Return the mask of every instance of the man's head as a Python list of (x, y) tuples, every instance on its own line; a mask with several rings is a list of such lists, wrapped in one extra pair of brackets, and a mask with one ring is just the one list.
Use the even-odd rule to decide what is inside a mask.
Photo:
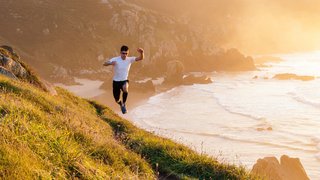
[(129, 50), (128, 46), (123, 45), (120, 50), (121, 56), (121, 57), (124, 61), (128, 55), (129, 51)]

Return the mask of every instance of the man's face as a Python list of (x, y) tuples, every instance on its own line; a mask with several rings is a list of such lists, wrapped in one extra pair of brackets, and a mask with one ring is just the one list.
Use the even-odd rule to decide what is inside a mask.
[(125, 60), (129, 53), (129, 49), (128, 51), (121, 51), (121, 57), (124, 61)]

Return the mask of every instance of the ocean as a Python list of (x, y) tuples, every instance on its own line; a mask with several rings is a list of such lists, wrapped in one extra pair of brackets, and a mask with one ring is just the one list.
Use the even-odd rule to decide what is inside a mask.
[[(214, 82), (210, 84), (199, 84), (188, 86), (180, 86), (149, 98), (144, 104), (129, 110), (128, 117), (138, 126), (155, 133), (182, 143), (201, 153), (212, 155), (221, 161), (244, 166), (251, 169), (258, 159), (271, 156), (279, 158), (283, 155), (288, 155), (295, 158), (299, 158), (308, 175), (312, 179), (320, 179), (320, 60), (320, 50), (315, 52), (288, 54), (273, 54), (272, 57), (279, 57), (284, 61), (267, 63), (257, 71), (229, 73), (225, 72), (214, 72), (209, 74)], [(280, 73), (292, 73), (303, 76), (315, 76), (316, 78), (310, 81), (273, 79), (272, 77)]]

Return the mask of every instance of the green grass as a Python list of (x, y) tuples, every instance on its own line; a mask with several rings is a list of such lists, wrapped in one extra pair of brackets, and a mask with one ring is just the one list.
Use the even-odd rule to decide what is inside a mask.
[(45, 92), (26, 83), (14, 81), (4, 77), (0, 76), (0, 173), (1, 178), (17, 179), (42, 177), (40, 178), (73, 178), (90, 179), (95, 178), (100, 179), (104, 179), (112, 177), (135, 177), (145, 179), (153, 178), (155, 175), (150, 165), (136, 153), (129, 151), (120, 143), (113, 138), (113, 132), (111, 127), (97, 116), (95, 108), (85, 100), (75, 96), (60, 88), (57, 88), (59, 96), (52, 96)]
[(78, 97), (61, 88), (56, 88), (58, 95), (54, 96), (26, 82), (20, 82), (0, 76), (0, 179), (71, 179), (75, 178), (86, 179), (112, 179), (117, 177), (127, 179), (152, 179), (168, 177), (180, 179), (255, 179), (244, 168), (220, 163), (213, 157), (198, 154), (185, 146), (174, 142), (165, 138), (159, 137), (136, 127), (128, 121), (120, 117), (107, 107)]

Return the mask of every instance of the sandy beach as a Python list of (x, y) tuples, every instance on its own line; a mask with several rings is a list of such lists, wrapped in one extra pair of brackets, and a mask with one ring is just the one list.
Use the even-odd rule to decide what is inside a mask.
[[(133, 92), (129, 90), (129, 92), (127, 102), (127, 109), (129, 112), (131, 108), (132, 109), (141, 105), (148, 100), (149, 97), (156, 95), (156, 93), (148, 92), (150, 93), (145, 93)], [(97, 96), (90, 98), (91, 99), (96, 101), (109, 107), (120, 115), (122, 115), (118, 104), (116, 102), (115, 104), (114, 98), (112, 92), (112, 90), (108, 90), (110, 91), (105, 91), (105, 92)]]

